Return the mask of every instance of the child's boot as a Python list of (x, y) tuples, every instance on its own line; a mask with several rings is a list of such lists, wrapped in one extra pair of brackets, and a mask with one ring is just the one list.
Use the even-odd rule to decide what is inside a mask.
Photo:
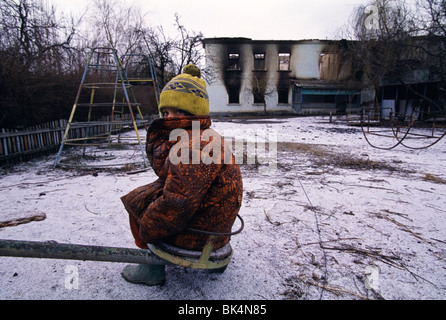
[(140, 284), (144, 284), (149, 286), (162, 285), (165, 283), (165, 265), (137, 264), (139, 265), (129, 265), (125, 267), (121, 273), (122, 277), (127, 281), (133, 283)]

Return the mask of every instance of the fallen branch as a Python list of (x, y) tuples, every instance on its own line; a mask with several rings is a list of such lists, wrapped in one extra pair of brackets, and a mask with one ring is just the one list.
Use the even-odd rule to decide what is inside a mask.
[(418, 278), (419, 278), (427, 282), (437, 288), (437, 285), (423, 277), (411, 271), (405, 266), (402, 267), (408, 272), (418, 281), (417, 277)]
[(426, 204), (426, 206), (427, 206), (434, 209), (442, 212), (446, 212), (446, 210), (443, 210), (439, 208), (436, 206), (430, 204)]
[(430, 242), (422, 237), (418, 234), (413, 231), (405, 225), (386, 215), (380, 214), (381, 213), (367, 212), (374, 215), (378, 217), (378, 218), (382, 218), (387, 220), (401, 227), (406, 231), (410, 233), (417, 238), (425, 242), (430, 244)]
[(446, 241), (441, 240), (433, 238), (431, 238), (432, 240), (440, 242), (444, 244), (446, 244)]
[(144, 169), (143, 169), (132, 171), (126, 172), (127, 175), (131, 175), (140, 173), (148, 171), (148, 169), (146, 168)]
[(324, 247), (321, 243), (321, 247), (328, 250), (334, 250), (345, 251), (353, 253), (362, 254), (370, 257), (401, 270), (405, 270), (411, 274), (416, 280), (421, 279), (427, 282), (436, 287), (438, 287), (435, 284), (423, 277), (409, 270), (405, 265), (401, 264), (401, 265), (396, 264), (391, 260), (401, 260), (401, 257), (385, 255), (375, 251), (355, 248), (347, 244), (346, 247)]
[(357, 240), (360, 238), (353, 237), (351, 238), (342, 238), (330, 240), (328, 240), (320, 242), (313, 242), (301, 244), (298, 245), (300, 246), (312, 245), (319, 244), (333, 242), (341, 241), (346, 240)]
[(264, 208), (263, 211), (268, 222), (272, 224), (277, 226), (281, 224), (280, 222), (273, 222), (269, 216), (266, 212)]
[(46, 218), (46, 214), (42, 212), (39, 212), (35, 213), (30, 213), (30, 215), (28, 215), (17, 217), (17, 216), (7, 220), (1, 221), (0, 222), (0, 228), (7, 227), (16, 226), (21, 224), (25, 224), (34, 221), (41, 221), (45, 219)]
[(412, 221), (412, 219), (408, 218), (408, 214), (398, 213), (400, 212), (391, 211), (387, 209), (381, 209), (383, 210), (379, 210), (390, 214), (392, 214), (397, 215), (409, 220)]
[(317, 283), (310, 281), (312, 280), (307, 280), (306, 283), (317, 287), (322, 288), (327, 291), (329, 291), (337, 295), (339, 295), (344, 293), (355, 296), (361, 299), (366, 300), (370, 300), (369, 298), (359, 294), (340, 288), (335, 287), (331, 287)]
[(268, 222), (272, 224), (273, 224), (273, 223), (270, 218), (266, 212), (266, 211), (264, 208), (263, 211)]
[(362, 254), (383, 262), (399, 269), (403, 269), (402, 267), (394, 263), (392, 260), (400, 260), (402, 259), (396, 256), (390, 256), (382, 254), (380, 252), (369, 250), (356, 248), (350, 245), (346, 245), (345, 247), (326, 247), (321, 244), (321, 248), (328, 250), (333, 250), (346, 251), (352, 253)]

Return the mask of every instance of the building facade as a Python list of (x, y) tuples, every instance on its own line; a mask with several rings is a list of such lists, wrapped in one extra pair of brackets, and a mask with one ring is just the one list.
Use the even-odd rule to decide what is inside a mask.
[(217, 114), (258, 113), (271, 112), (301, 114), (335, 114), (350, 112), (354, 109), (358, 109), (361, 101), (361, 91), (357, 89), (356, 82), (352, 73), (352, 62), (345, 50), (346, 44), (344, 40), (339, 41), (323, 40), (254, 40), (247, 38), (208, 38), (203, 41), (205, 50), (206, 70), (211, 112)]

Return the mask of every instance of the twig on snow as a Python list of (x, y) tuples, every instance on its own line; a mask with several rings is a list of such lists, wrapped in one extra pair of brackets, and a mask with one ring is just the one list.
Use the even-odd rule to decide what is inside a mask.
[(350, 291), (340, 288), (334, 287), (330, 287), (326, 285), (324, 286), (318, 283), (316, 283), (310, 280), (307, 280), (306, 283), (309, 283), (307, 284), (311, 285), (322, 288), (322, 287), (327, 291), (329, 291), (337, 295), (343, 294), (344, 293), (355, 296), (361, 299), (366, 300), (371, 300), (367, 297)]

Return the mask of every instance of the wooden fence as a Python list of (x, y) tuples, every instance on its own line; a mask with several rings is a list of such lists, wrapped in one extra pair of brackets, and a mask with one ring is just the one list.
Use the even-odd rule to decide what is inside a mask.
[[(20, 130), (0, 129), (0, 164), (7, 164), (14, 163), (53, 152), (57, 150), (62, 142), (67, 124), (67, 120), (57, 120)], [(123, 119), (115, 120), (112, 122), (106, 118), (101, 121), (86, 123), (72, 123), (69, 132), (68, 139), (75, 139), (103, 135), (109, 133), (110, 131), (115, 132), (122, 130), (124, 126), (132, 127), (131, 116), (125, 114)], [(138, 126), (142, 125), (145, 121), (137, 121)]]

